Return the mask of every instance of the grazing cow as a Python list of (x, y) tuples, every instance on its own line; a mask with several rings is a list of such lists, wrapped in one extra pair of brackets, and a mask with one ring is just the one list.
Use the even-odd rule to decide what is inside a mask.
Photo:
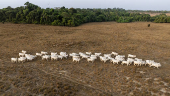
[(148, 24), (148, 27), (150, 27), (150, 24)]

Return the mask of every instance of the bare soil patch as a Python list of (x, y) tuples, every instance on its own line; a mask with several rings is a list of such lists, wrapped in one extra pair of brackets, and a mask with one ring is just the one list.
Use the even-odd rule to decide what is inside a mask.
[[(140, 96), (161, 95), (170, 96), (170, 30), (169, 28), (170, 24), (145, 22), (124, 23), (106, 22), (100, 23), (90, 23), (86, 24), (76, 27), (65, 27), (51, 26), (28, 24), (9, 24), (11, 23), (0, 24), (0, 91), (0, 95), (19, 95), (23, 96), (32, 95), (50, 95), (71, 96), (100, 96), (107, 95), (105, 96), (114, 95), (114, 96), (121, 95), (133, 95)], [(23, 64), (14, 64), (10, 62), (10, 57), (17, 57), (20, 50), (25, 50), (31, 54), (35, 54), (36, 52), (45, 51), (49, 52), (54, 51), (59, 52), (64, 51), (68, 53), (75, 52), (84, 52), (89, 51), (93, 52), (110, 53), (114, 51), (127, 56), (129, 53), (137, 55), (137, 57), (145, 60), (152, 59), (162, 64), (162, 67), (158, 69), (146, 66), (138, 67), (131, 65), (132, 66), (120, 65), (114, 65), (109, 62), (102, 63), (99, 59), (93, 63), (89, 63), (85, 60), (81, 60), (80, 63), (76, 63), (72, 62), (71, 58), (63, 60), (53, 61), (42, 61), (40, 57), (36, 60), (31, 62), (27, 62)], [(151, 24), (151, 27), (147, 27), (148, 24)]]

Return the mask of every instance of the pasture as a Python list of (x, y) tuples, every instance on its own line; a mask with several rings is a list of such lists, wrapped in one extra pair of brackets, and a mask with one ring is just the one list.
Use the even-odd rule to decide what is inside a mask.
[[(23, 96), (32, 95), (55, 95), (57, 94), (61, 96), (108, 96), (120, 96), (125, 95), (134, 96), (144, 96), (159, 95), (170, 96), (170, 27), (169, 29), (170, 24), (166, 23), (137, 22), (129, 23), (101, 22), (97, 22), (95, 23), (89, 23), (76, 27), (71, 27), (49, 26), (45, 25), (23, 24), (12, 24), (10, 23), (0, 24), (0, 95), (19, 95)], [(114, 65), (109, 62), (104, 63), (98, 60), (93, 63), (88, 63), (85, 59), (80, 61), (80, 63), (72, 62), (71, 58), (63, 60), (53, 61), (44, 61), (39, 58), (31, 62), (21, 63), (11, 63), (11, 57), (16, 57), (21, 50), (25, 50), (29, 53), (35, 55), (36, 52), (46, 51), (49, 52), (59, 52), (63, 51), (69, 53), (76, 52), (74, 53), (85, 52), (93, 52), (110, 53), (113, 51), (118, 53), (121, 55), (133, 54), (140, 58), (144, 60), (148, 59), (156, 61), (161, 63), (162, 67), (158, 69), (153, 67), (143, 66), (139, 67), (131, 65), (132, 66), (120, 65)], [(150, 27), (146, 26), (150, 23)]]

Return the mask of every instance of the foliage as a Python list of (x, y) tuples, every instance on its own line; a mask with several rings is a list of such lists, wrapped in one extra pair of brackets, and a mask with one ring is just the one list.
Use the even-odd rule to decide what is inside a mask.
[(162, 14), (158, 15), (151, 18), (154, 18), (154, 22), (157, 23), (170, 23), (169, 20), (170, 16), (169, 18), (166, 14)]
[[(28, 2), (27, 1), (24, 5), (26, 6), (21, 6), (16, 8), (12, 8), (9, 6), (6, 8), (0, 9), (0, 22), (8, 22), (19, 23), (38, 24), (42, 24), (58, 26), (76, 26), (80, 25), (84, 23), (92, 22), (96, 22), (115, 21), (121, 23), (125, 23), (139, 21), (149, 21), (159, 23), (169, 23), (170, 21), (170, 17), (166, 16), (167, 15), (163, 13), (167, 13), (169, 11), (164, 11), (162, 12), (163, 14), (152, 17), (148, 14), (144, 14), (144, 13), (141, 14), (139, 13), (143, 11), (137, 10), (133, 10), (135, 11), (129, 10), (125, 11), (127, 10), (120, 8), (116, 8), (110, 9), (112, 8), (102, 9), (91, 9), (89, 8), (85, 9), (75, 8), (71, 8), (69, 9), (64, 7), (58, 8), (52, 9), (54, 8), (48, 8), (44, 9), (38, 6)], [(149, 12), (151, 11), (146, 11)]]

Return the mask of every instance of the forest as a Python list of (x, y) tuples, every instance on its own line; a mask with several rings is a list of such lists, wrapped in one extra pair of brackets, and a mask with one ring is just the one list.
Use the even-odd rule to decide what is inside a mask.
[(12, 8), (9, 6), (6, 8), (0, 9), (0, 22), (4, 23), (7, 22), (17, 23), (30, 24), (42, 24), (46, 25), (63, 26), (78, 26), (85, 23), (92, 22), (100, 22), (115, 21), (119, 23), (124, 23), (140, 21), (146, 21), (158, 23), (170, 23), (170, 16), (167, 16), (165, 13), (167, 12), (162, 13), (162, 14), (151, 17), (149, 14), (143, 14), (145, 13), (139, 14), (141, 13), (137, 11), (133, 12), (129, 12), (129, 10), (126, 10), (121, 8), (117, 8), (97, 9), (93, 8), (95, 9), (86, 8), (88, 9), (74, 8), (66, 8), (63, 6), (64, 7), (48, 8), (44, 9), (36, 5), (29, 2), (26, 2), (23, 6)]

